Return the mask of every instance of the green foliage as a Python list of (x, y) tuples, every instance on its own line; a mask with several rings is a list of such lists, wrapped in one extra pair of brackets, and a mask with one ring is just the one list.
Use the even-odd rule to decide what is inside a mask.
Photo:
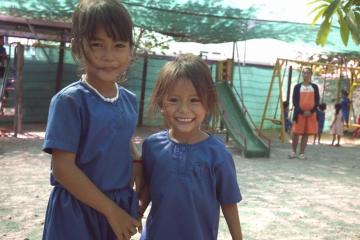
[(340, 32), (342, 40), (345, 46), (348, 44), (349, 36), (349, 29), (344, 19), (342, 11), (338, 9), (337, 11), (338, 19), (340, 27)]
[(169, 49), (169, 45), (168, 43), (173, 40), (173, 38), (168, 36), (141, 28), (135, 28), (134, 34), (135, 36), (135, 51), (139, 53), (146, 52), (151, 53), (156, 51), (158, 52), (159, 51), (164, 54), (163, 50)]
[(331, 19), (325, 19), (322, 23), (320, 27), (320, 29), (317, 35), (316, 44), (324, 46), (324, 45), (326, 42), (328, 35), (330, 31), (331, 25)]
[(347, 46), (349, 39), (350, 34), (355, 44), (360, 45), (360, 0), (315, 0), (308, 3), (308, 5), (315, 5), (315, 8), (309, 14), (316, 14), (313, 20), (311, 25), (314, 25), (321, 16), (322, 22), (319, 30), (317, 35), (316, 44), (323, 46), (326, 44), (327, 38), (330, 31), (331, 31), (332, 21), (335, 15), (337, 17), (340, 28), (341, 39), (345, 46)]

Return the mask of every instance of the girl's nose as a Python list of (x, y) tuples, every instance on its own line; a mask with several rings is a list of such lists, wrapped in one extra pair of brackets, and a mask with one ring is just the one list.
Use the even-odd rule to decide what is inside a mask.
[(183, 113), (187, 113), (189, 110), (190, 109), (187, 103), (185, 102), (183, 103), (182, 104), (181, 102), (179, 111)]
[(104, 47), (102, 50), (101, 55), (100, 57), (104, 60), (110, 60), (114, 59), (114, 53), (115, 53), (114, 49), (113, 49), (109, 47)]

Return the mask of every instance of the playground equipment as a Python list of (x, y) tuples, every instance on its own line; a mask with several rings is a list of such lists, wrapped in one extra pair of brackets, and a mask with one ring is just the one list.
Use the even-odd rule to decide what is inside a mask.
[[(360, 121), (359, 123), (360, 115), (360, 111), (356, 112), (355, 111), (353, 102), (351, 105), (350, 103), (350, 107), (349, 124), (349, 129), (356, 129), (360, 128)], [(360, 90), (360, 70), (358, 70), (357, 75), (357, 81), (352, 81), (350, 86), (349, 95), (349, 99), (353, 101), (354, 99), (354, 92), (359, 88)], [(354, 121), (357, 119), (358, 119), (356, 122)]]
[(18, 133), (22, 132), (22, 123), (23, 111), (22, 113), (23, 105), (23, 77), (24, 55), (24, 48), (22, 44), (16, 43), (15, 50), (13, 56), (11, 50), (13, 46), (11, 44), (8, 59), (8, 63), (3, 78), (0, 78), (0, 118), (5, 119), (13, 120), (14, 136), (17, 137)]
[[(327, 101), (335, 102), (339, 102), (341, 88), (347, 88), (343, 82), (346, 82), (341, 79), (344, 73), (350, 75), (349, 92), (349, 96), (350, 100), (356, 100), (351, 98), (353, 98), (355, 90), (360, 86), (360, 67), (350, 67), (333, 64), (329, 64), (317, 62), (310, 62), (278, 58), (275, 64), (272, 77), (270, 84), (262, 118), (259, 130), (263, 132), (264, 122), (266, 121), (270, 121), (275, 124), (280, 125), (280, 138), (283, 143), (285, 140), (285, 124), (283, 104), (279, 104), (282, 101), (287, 100), (290, 104), (290, 93), (292, 85), (292, 76), (295, 71), (298, 72), (298, 83), (300, 80), (300, 75), (303, 68), (305, 66), (311, 67), (315, 75), (322, 76), (323, 82), (321, 87), (320, 85), (321, 95), (321, 103), (325, 98), (325, 93), (331, 91), (327, 89), (331, 79), (336, 79), (331, 81), (335, 83), (335, 89), (333, 89), (330, 95), (331, 99)], [(349, 122), (349, 128), (355, 128), (360, 127), (354, 121), (356, 116), (354, 108), (354, 104), (351, 104)], [(276, 107), (270, 114), (269, 111), (270, 101), (277, 101)], [(288, 76), (288, 83), (285, 89), (284, 85), (286, 73)], [(278, 92), (274, 92), (273, 87), (278, 86)], [(287, 92), (286, 97), (284, 97), (283, 92), (285, 90)], [(277, 114), (280, 105), (280, 114)], [(290, 69), (286, 69), (288, 65)]]
[(227, 81), (232, 82), (233, 76), (233, 64), (234, 64), (232, 59), (228, 59), (224, 61), (219, 61), (217, 64), (217, 69), (216, 67), (217, 73), (217, 80), (220, 81)]
[(260, 134), (246, 108), (243, 102), (242, 97), (234, 87), (233, 82), (233, 77), (234, 63), (233, 59), (228, 59), (224, 61), (220, 61), (217, 63), (216, 74), (217, 81), (215, 85), (218, 95), (222, 124), (224, 124), (227, 130), (227, 132), (232, 138), (244, 154), (244, 156), (249, 158), (254, 157), (269, 157), (270, 153), (270, 140)]
[(244, 156), (249, 158), (256, 157), (269, 157), (270, 153), (270, 140), (263, 135), (259, 133), (246, 108), (242, 103), (242, 101), (238, 101), (234, 93), (235, 90), (231, 84), (226, 81), (216, 82), (216, 87), (219, 99), (221, 115), (222, 120), (226, 127), (230, 135), (234, 140), (239, 148), (244, 152)]

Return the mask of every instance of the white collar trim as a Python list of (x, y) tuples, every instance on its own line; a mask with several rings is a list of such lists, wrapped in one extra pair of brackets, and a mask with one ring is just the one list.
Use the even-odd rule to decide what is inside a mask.
[(81, 82), (88, 86), (91, 89), (104, 101), (106, 102), (113, 103), (118, 100), (119, 96), (119, 89), (118, 84), (114, 82), (116, 90), (116, 96), (112, 98), (105, 97), (94, 87), (87, 81), (87, 75), (85, 74), (84, 73), (81, 77)]

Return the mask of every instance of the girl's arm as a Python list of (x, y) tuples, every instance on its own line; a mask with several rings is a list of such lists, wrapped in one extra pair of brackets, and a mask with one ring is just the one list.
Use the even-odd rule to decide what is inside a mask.
[(132, 181), (132, 185), (135, 185), (135, 191), (138, 192), (143, 188), (144, 184), (143, 168), (142, 164), (141, 155), (140, 151), (139, 151), (134, 142), (132, 142), (131, 145), (131, 153), (133, 160), (133, 168)]
[(137, 148), (136, 143), (135, 144), (132, 140), (131, 145), (131, 155), (133, 159), (140, 160), (141, 158), (141, 154), (139, 149)]
[(226, 204), (228, 205), (223, 205), (221, 206), (223, 214), (227, 223), (229, 230), (233, 240), (242, 240), (242, 233), (241, 229), (240, 222), (237, 205), (235, 204)]
[(336, 114), (335, 117), (334, 117), (330, 126), (330, 128), (333, 126), (336, 120)]
[(52, 170), (56, 180), (60, 183), (76, 198), (80, 201), (101, 213), (105, 216), (116, 235), (120, 239), (130, 239), (130, 236), (136, 233), (136, 228), (140, 226), (139, 221), (135, 220), (97, 188), (95, 184), (91, 182), (89, 178), (75, 165), (75, 155), (74, 153), (53, 149), (52, 156)]

